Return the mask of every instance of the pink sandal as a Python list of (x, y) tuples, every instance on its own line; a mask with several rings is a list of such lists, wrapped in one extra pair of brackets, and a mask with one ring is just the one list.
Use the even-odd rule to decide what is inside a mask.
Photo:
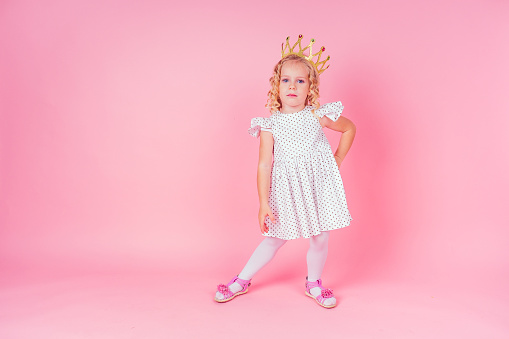
[[(217, 291), (221, 293), (224, 297), (224, 299), (217, 299), (217, 297), (214, 298), (215, 301), (220, 303), (229, 301), (239, 295), (244, 294), (248, 292), (248, 286), (250, 286), (251, 285), (250, 280), (244, 280), (237, 277), (236, 275), (227, 285), (221, 284), (217, 286)], [(232, 292), (229, 288), (229, 287), (232, 283), (236, 282), (241, 285), (242, 289), (242, 290), (235, 293)]]
[[(336, 303), (332, 305), (325, 305), (324, 302), (326, 299), (334, 297), (333, 291), (331, 289), (327, 289), (323, 288), (321, 278), (314, 282), (311, 282), (307, 281), (307, 276), (306, 278), (306, 290), (305, 294), (310, 297), (314, 299), (321, 306), (325, 308), (332, 308), (336, 306)], [(316, 297), (311, 294), (310, 290), (315, 287), (319, 287), (321, 290), (321, 294)]]

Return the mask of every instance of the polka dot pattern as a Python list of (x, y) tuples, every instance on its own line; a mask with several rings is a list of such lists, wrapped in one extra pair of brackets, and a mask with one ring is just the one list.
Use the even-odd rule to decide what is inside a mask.
[[(302, 237), (307, 238), (319, 234), (323, 231), (328, 231), (348, 226), (352, 219), (348, 209), (342, 179), (329, 143), (318, 120), (311, 112), (312, 106), (307, 106), (301, 111), (293, 113), (285, 114), (278, 111), (267, 118), (261, 117), (252, 118), (248, 133), (254, 137), (258, 137), (261, 130), (271, 132), (274, 139), (274, 160), (272, 166), (269, 196), (269, 205), (275, 217), (274, 224), (268, 216), (265, 220), (270, 230), (263, 235), (287, 240), (296, 239)], [(326, 116), (335, 121), (339, 118), (343, 110), (342, 102), (336, 102), (323, 105), (314, 113), (321, 117)]]

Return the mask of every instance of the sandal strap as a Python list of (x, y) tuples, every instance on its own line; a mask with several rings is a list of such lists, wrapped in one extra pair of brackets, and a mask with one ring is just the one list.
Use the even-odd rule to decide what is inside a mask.
[(227, 285), (221, 284), (217, 286), (217, 291), (221, 293), (226, 298), (228, 298), (232, 296), (233, 294)]
[(248, 286), (250, 285), (251, 279), (249, 280), (240, 279), (238, 276), (235, 276), (228, 284), (228, 286), (235, 282), (239, 283), (243, 288), (244, 289)]
[[(316, 300), (322, 305), (324, 305), (324, 301), (327, 299), (335, 297), (334, 296), (332, 292), (332, 290), (328, 289), (324, 289), (321, 294), (316, 297)], [(326, 291), (330, 291), (326, 293), (323, 292)]]
[(319, 280), (313, 282), (307, 281), (307, 277), (306, 280), (306, 288), (308, 291), (313, 288), (318, 287), (323, 290), (324, 289), (322, 285), (322, 281), (321, 279), (317, 279)]

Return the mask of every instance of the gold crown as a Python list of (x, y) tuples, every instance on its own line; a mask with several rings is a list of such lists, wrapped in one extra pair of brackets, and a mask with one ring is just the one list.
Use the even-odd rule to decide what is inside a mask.
[[(319, 74), (323, 73), (330, 65), (325, 66), (325, 63), (330, 59), (330, 55), (324, 60), (320, 61), (322, 53), (325, 51), (325, 47), (321, 47), (318, 53), (312, 54), (312, 45), (315, 43), (315, 39), (311, 39), (310, 43), (304, 48), (301, 47), (301, 42), (303, 35), (301, 34), (296, 42), (292, 47), (289, 42), (290, 37), (286, 37), (286, 44), (282, 43), (282, 59), (288, 55), (294, 54), (303, 57), (309, 61), (315, 67)], [(303, 52), (309, 49), (309, 55), (305, 55)], [(299, 47), (299, 51), (293, 51), (297, 46)], [(317, 60), (313, 62), (313, 58), (318, 56)]]

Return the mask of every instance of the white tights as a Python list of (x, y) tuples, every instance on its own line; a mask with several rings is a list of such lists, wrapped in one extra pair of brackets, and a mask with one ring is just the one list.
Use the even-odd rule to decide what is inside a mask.
[(287, 241), (278, 238), (270, 237), (266, 237), (258, 246), (253, 253), (243, 269), (238, 276), (241, 279), (246, 280), (250, 280), (256, 273), (273, 259), (277, 252)]
[[(273, 259), (277, 252), (287, 241), (272, 237), (266, 237), (257, 247), (243, 269), (238, 276), (240, 279), (249, 280), (253, 278), (255, 274)], [(329, 232), (327, 231), (310, 238), (310, 245), (307, 254), (308, 281), (315, 281), (321, 278), (328, 251), (328, 246)], [(230, 289), (234, 294), (243, 288), (237, 283), (230, 285)], [(322, 292), (319, 287), (311, 289), (311, 293), (316, 296)], [(222, 294), (217, 291), (216, 295), (219, 299), (223, 298)], [(335, 300), (330, 300), (330, 303), (335, 303)]]
[(320, 235), (314, 236), (310, 238), (310, 244), (307, 255), (308, 281), (312, 282), (320, 279), (322, 274), (323, 270), (327, 257), (328, 252), (328, 248), (329, 232), (322, 232)]

